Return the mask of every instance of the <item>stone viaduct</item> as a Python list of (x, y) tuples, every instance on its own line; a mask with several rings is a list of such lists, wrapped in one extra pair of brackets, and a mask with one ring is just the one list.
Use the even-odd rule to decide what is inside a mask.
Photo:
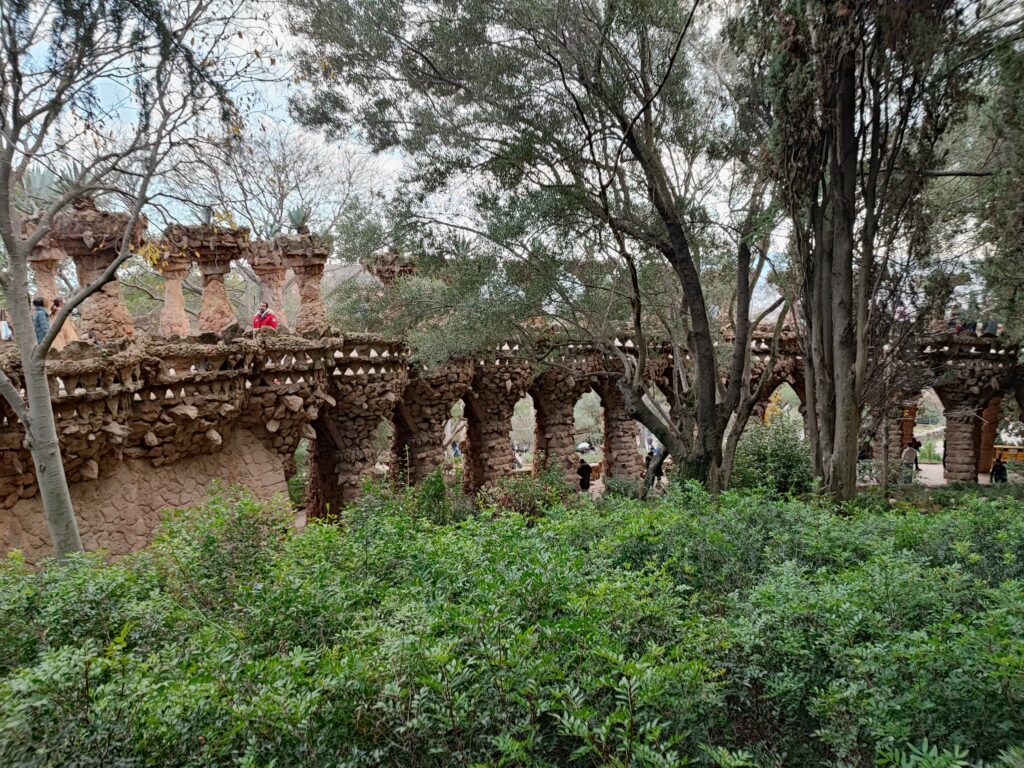
[[(356, 498), (378, 455), (373, 441), (385, 419), (393, 424), (391, 475), (398, 481), (417, 483), (442, 463), (445, 425), (456, 401), (464, 401), (467, 426), (464, 481), (470, 492), (514, 472), (515, 461), (509, 435), (514, 405), (529, 393), (536, 408), (535, 472), (553, 464), (572, 476), (576, 461), (573, 424), (573, 405), (589, 389), (598, 393), (604, 410), (604, 476), (630, 479), (643, 472), (637, 425), (628, 415), (616, 382), (617, 362), (586, 346), (567, 344), (551, 351), (542, 366), (532, 363), (510, 347), (429, 370), (410, 364), (403, 344), (369, 335), (335, 334), (328, 327), (319, 287), (328, 251), (309, 233), (279, 236), (271, 243), (249, 244), (247, 231), (200, 225), (168, 228), (160, 268), (166, 278), (161, 337), (138, 336), (117, 282), (85, 302), (81, 320), (104, 344), (73, 343), (48, 359), (50, 390), (67, 471), (85, 545), (120, 554), (145, 545), (163, 509), (200, 503), (210, 482), (243, 483), (264, 497), (285, 491), (300, 440), (310, 439), (308, 516), (329, 514)], [(1018, 350), (994, 338), (937, 336), (921, 350), (927, 376), (947, 408), (950, 480), (976, 481), (978, 468), (995, 437), (993, 407), (1019, 384)], [(48, 553), (49, 545), (31, 461), (14, 411), (0, 399), (0, 549), (21, 548), (31, 560)], [(56, 294), (55, 273), (61, 259), (71, 257), (83, 282), (112, 262), (120, 217), (82, 204), (55, 226), (34, 257), (37, 288), (44, 296)], [(298, 278), (301, 301), (295, 332), (240, 331), (223, 284), (232, 260), (246, 258), (260, 277), (271, 308), (280, 308), (286, 269)], [(786, 381), (802, 392), (802, 362), (794, 338), (788, 337), (769, 372), (769, 345), (762, 334), (752, 343), (752, 363), (758, 375), (770, 375), (765, 397)], [(193, 263), (199, 266), (204, 286), (198, 336), (189, 336), (181, 283)], [(888, 423), (896, 453), (913, 425), (914, 393), (907, 392), (905, 412)], [(676, 362), (668, 351), (656, 353), (648, 375), (661, 387)], [(15, 350), (0, 351), (0, 367), (19, 388), (23, 382)], [(387, 263), (385, 278), (402, 267)], [(627, 355), (633, 344), (618, 342)]]

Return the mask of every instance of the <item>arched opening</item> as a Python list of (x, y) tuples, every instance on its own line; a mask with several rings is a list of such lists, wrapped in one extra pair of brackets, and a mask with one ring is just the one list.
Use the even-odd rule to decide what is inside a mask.
[(603, 461), (604, 449), (604, 411), (600, 397), (596, 391), (589, 389), (578, 398), (573, 408), (573, 436), (577, 451), (581, 453), (590, 464), (599, 464)]
[(532, 468), (534, 460), (536, 443), (535, 438), (538, 422), (538, 416), (533, 397), (528, 393), (516, 402), (513, 410), (509, 435), (516, 471)]

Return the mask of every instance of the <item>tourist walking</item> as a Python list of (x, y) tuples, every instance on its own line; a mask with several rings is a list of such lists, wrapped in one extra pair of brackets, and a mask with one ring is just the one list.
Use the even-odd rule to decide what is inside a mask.
[(7, 312), (5, 308), (0, 308), (0, 341), (8, 341), (13, 338), (13, 334), (8, 317)]
[(275, 315), (269, 310), (269, 306), (267, 302), (263, 302), (259, 304), (257, 313), (253, 316), (253, 328), (258, 329), (266, 327), (278, 329), (278, 322)]
[(903, 482), (912, 483), (915, 473), (915, 465), (917, 461), (918, 453), (917, 449), (915, 448), (916, 440), (911, 439), (907, 444), (901, 455), (901, 459), (904, 475)]
[(579, 478), (579, 490), (583, 493), (588, 493), (590, 488), (592, 468), (581, 455), (579, 458), (579, 464), (577, 468), (577, 474)]
[(49, 320), (49, 316), (45, 308), (45, 303), (42, 297), (36, 297), (33, 301), (33, 310), (32, 317), (33, 327), (37, 343), (41, 343), (48, 333), (50, 324)]
[[(58, 334), (55, 338), (51, 348), (55, 351), (59, 351), (74, 341), (80, 341), (81, 337), (74, 322), (73, 318), (69, 315), (65, 320)], [(63, 306), (64, 302), (61, 297), (56, 297), (53, 301), (50, 314), (50, 326), (56, 321), (56, 318)]]
[(991, 483), (1006, 483), (1008, 480), (1008, 473), (1006, 464), (1002, 460), (1000, 456), (997, 456), (991, 470), (990, 479)]

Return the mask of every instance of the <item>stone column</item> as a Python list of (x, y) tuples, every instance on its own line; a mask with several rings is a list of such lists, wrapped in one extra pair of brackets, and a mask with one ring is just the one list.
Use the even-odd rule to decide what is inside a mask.
[(905, 400), (900, 407), (899, 415), (889, 420), (888, 426), (889, 432), (889, 450), (890, 460), (894, 462), (900, 461), (901, 454), (912, 438), (918, 409), (918, 396), (911, 400)]
[(35, 275), (36, 291), (32, 298), (39, 295), (43, 298), (48, 312), (54, 299), (60, 294), (57, 284), (57, 276), (61, 261), (67, 256), (61, 248), (53, 246), (37, 247), (29, 257)]
[(294, 267), (293, 271), (296, 276), (300, 298), (300, 307), (295, 326), (298, 333), (325, 331), (328, 327), (326, 307), (321, 296), (320, 287), (325, 264), (312, 262)]
[(473, 373), (472, 362), (453, 362), (438, 371), (428, 372), (417, 371), (410, 379), (403, 393), (394, 417), (393, 462), (391, 468), (392, 480), (416, 485), (435, 470), (444, 460), (445, 425), (450, 416), (452, 404), (462, 397), (468, 389)]
[(293, 270), (297, 280), (300, 297), (300, 307), (294, 326), (298, 333), (315, 332), (325, 332), (328, 328), (326, 308), (320, 293), (320, 285), (329, 252), (327, 246), (321, 238), (308, 232), (303, 231), (293, 235), (279, 235), (274, 241), (275, 247), (280, 254), (282, 266)]
[(228, 297), (224, 280), (226, 275), (230, 270), (230, 259), (226, 259), (217, 254), (199, 253), (196, 260), (202, 274), (203, 292), (198, 321), (199, 332), (221, 333), (228, 326), (238, 321)]
[(989, 473), (995, 458), (994, 446), (997, 438), (1003, 395), (1001, 394), (992, 398), (981, 413), (980, 440), (977, 469), (979, 473)]
[(516, 403), (525, 396), (531, 373), (530, 365), (525, 361), (503, 358), (490, 361), (481, 361), (476, 368), (471, 391), (465, 396), (468, 449), (464, 455), (464, 489), (469, 493), (474, 493), (482, 487), (512, 474), (516, 466), (511, 443), (511, 419)]
[(252, 262), (253, 270), (261, 282), (261, 300), (267, 302), (270, 310), (278, 319), (279, 323), (284, 324), (286, 319), (284, 311), (284, 285), (286, 281), (286, 269), (276, 254), (265, 253), (258, 258), (254, 258)]
[(977, 451), (981, 428), (980, 407), (969, 403), (946, 407), (946, 457), (945, 466), (948, 481), (976, 483), (978, 472), (978, 456)]
[(627, 480), (639, 479), (643, 473), (643, 459), (638, 450), (639, 424), (627, 414), (622, 394), (614, 383), (603, 385), (598, 391), (601, 397), (604, 414), (604, 476)]
[[(93, 331), (100, 341), (108, 342), (127, 337), (134, 337), (135, 331), (132, 317), (125, 302), (119, 281), (114, 279), (87, 299), (80, 307), (82, 331)], [(83, 285), (93, 282), (117, 259), (117, 251), (109, 248), (80, 253), (73, 256), (79, 283)]]
[(163, 336), (187, 336), (192, 332), (188, 316), (185, 310), (185, 301), (183, 291), (183, 283), (191, 266), (192, 260), (186, 253), (176, 253), (168, 257), (162, 272), (165, 281), (164, 288), (164, 303), (160, 318), (160, 331)]
[(576, 481), (577, 459), (575, 437), (574, 407), (579, 398), (583, 384), (566, 371), (553, 369), (544, 373), (535, 381), (531, 391), (536, 411), (536, 419), (534, 445), (534, 476), (549, 467), (559, 467), (571, 483)]
[(330, 377), (330, 393), (336, 405), (322, 410), (312, 425), (317, 435), (309, 459), (310, 467), (307, 497), (307, 516), (312, 518), (336, 515), (347, 504), (358, 499), (362, 490), (363, 476), (374, 467), (376, 456), (374, 441), (381, 422), (389, 417), (405, 385), (405, 375), (390, 374), (364, 375), (353, 374)]

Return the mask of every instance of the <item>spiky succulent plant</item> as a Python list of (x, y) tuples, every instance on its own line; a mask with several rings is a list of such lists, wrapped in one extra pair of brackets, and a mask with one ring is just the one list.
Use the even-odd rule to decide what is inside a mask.
[(309, 233), (308, 224), (311, 214), (308, 208), (302, 206), (288, 210), (288, 218), (290, 223), (297, 233), (304, 234)]

